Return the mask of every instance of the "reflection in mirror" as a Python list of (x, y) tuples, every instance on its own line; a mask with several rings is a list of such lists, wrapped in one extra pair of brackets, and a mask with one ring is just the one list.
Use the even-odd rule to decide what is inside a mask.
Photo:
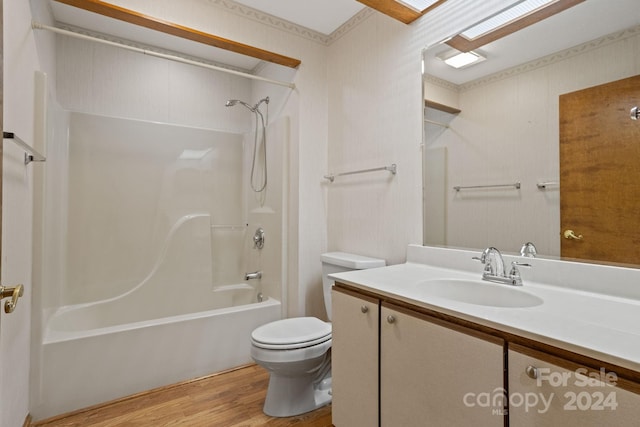
[[(640, 103), (639, 80), (624, 80), (640, 74), (640, 11), (635, 0), (617, 0), (613, 2), (586, 1), (474, 50), (486, 59), (473, 65), (456, 69), (443, 62), (453, 48), (444, 42), (423, 50), (424, 130), (423, 176), (424, 180), (424, 244), (480, 249), (493, 245), (506, 252), (518, 253), (525, 242), (534, 242), (539, 255), (640, 265), (640, 253), (635, 246), (640, 239), (640, 223), (632, 225), (633, 217), (640, 218), (640, 184), (632, 188), (613, 177), (612, 170), (624, 170), (623, 175), (637, 175), (624, 182), (640, 182), (640, 148), (620, 154), (617, 150), (620, 128), (637, 141), (640, 137), (640, 121), (630, 120), (630, 109)], [(608, 83), (626, 81), (615, 101), (603, 98), (593, 104), (607, 107), (610, 113), (585, 111), (574, 104), (584, 105), (583, 91), (596, 87), (595, 93), (610, 93)], [(599, 137), (590, 143), (614, 154), (605, 166), (593, 164), (593, 149), (585, 149), (585, 142), (595, 135)], [(592, 213), (603, 212), (607, 218), (621, 202), (606, 197), (619, 193), (627, 200), (618, 212), (623, 217), (604, 223)], [(568, 207), (563, 201), (570, 199), (564, 187), (584, 197)], [(627, 255), (615, 258), (608, 257), (625, 240), (629, 248), (618, 251)], [(606, 116), (619, 120), (606, 130), (600, 126)], [(597, 187), (605, 190), (605, 199), (597, 201), (593, 196)], [(572, 230), (577, 238), (563, 237), (566, 230)], [(572, 131), (579, 126), (585, 131), (579, 136)], [(614, 242), (604, 243), (600, 235), (606, 235)], [(572, 151), (563, 150), (571, 144)]]

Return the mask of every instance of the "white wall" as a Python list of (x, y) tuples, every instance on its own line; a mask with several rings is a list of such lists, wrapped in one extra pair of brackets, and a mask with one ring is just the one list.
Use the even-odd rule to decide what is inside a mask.
[(339, 172), (371, 168), (397, 163), (398, 173), (394, 178), (383, 172), (343, 178), (331, 184), (324, 183), (328, 211), (328, 249), (348, 251), (386, 259), (388, 263), (399, 263), (405, 260), (406, 247), (410, 243), (422, 243), (422, 173), (421, 144), (422, 140), (421, 49), (459, 31), (468, 25), (505, 7), (514, 1), (495, 0), (487, 1), (451, 0), (410, 25), (405, 25), (377, 12), (331, 45), (328, 58), (329, 108), (328, 171)]
[[(3, 145), (4, 156), (3, 160), (2, 241), (2, 285), (10, 286), (20, 283), (25, 286), (25, 294), (20, 300), (15, 312), (9, 315), (2, 313), (0, 335), (0, 358), (2, 362), (0, 373), (0, 427), (15, 427), (23, 424), (29, 409), (29, 376), (32, 282), (33, 193), (38, 171), (44, 165), (36, 163), (24, 166), (24, 152), (7, 140)], [(47, 61), (43, 67), (37, 53), (35, 40), (30, 27), (32, 17), (29, 2), (17, 0), (3, 1), (3, 35), (4, 39), (3, 78), (3, 130), (14, 132), (25, 141), (42, 151), (40, 134), (34, 131), (35, 70), (43, 69), (48, 72)]]

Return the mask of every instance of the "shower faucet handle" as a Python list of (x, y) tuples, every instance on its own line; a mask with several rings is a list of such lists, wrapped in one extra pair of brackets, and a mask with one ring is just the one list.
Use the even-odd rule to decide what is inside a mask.
[(259, 227), (254, 234), (253, 239), (254, 244), (254, 248), (259, 249), (263, 249), (265, 240), (265, 234), (264, 230), (260, 227)]

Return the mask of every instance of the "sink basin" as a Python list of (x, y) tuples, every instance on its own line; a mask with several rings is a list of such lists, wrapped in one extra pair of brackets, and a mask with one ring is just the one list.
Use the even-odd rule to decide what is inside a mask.
[(511, 308), (533, 307), (543, 303), (542, 299), (521, 289), (504, 284), (495, 284), (480, 280), (475, 281), (471, 280), (451, 279), (435, 279), (421, 282), (416, 285), (415, 290), (418, 296), (424, 297), (433, 296), (465, 303), (485, 306)]

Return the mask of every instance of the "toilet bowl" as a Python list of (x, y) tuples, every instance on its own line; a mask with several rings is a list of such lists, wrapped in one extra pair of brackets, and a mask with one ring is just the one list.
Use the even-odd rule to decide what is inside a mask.
[[(263, 409), (266, 414), (275, 417), (285, 417), (301, 414), (325, 405), (331, 401), (330, 390), (330, 368), (331, 324), (312, 317), (304, 317), (281, 320), (264, 325), (254, 330), (251, 336), (251, 357), (259, 364), (270, 372), (269, 386)], [(291, 330), (291, 336), (287, 337), (287, 330)]]
[[(314, 410), (331, 402), (331, 324), (314, 317), (299, 317), (280, 320), (256, 328), (251, 335), (251, 356), (255, 362), (269, 371), (270, 375), (269, 384), (263, 410), (266, 415), (277, 417), (287, 417), (297, 415)], [(327, 276), (332, 273), (385, 266), (384, 260), (340, 252), (322, 254), (324, 297), (328, 318), (331, 319), (330, 293), (333, 281)]]

